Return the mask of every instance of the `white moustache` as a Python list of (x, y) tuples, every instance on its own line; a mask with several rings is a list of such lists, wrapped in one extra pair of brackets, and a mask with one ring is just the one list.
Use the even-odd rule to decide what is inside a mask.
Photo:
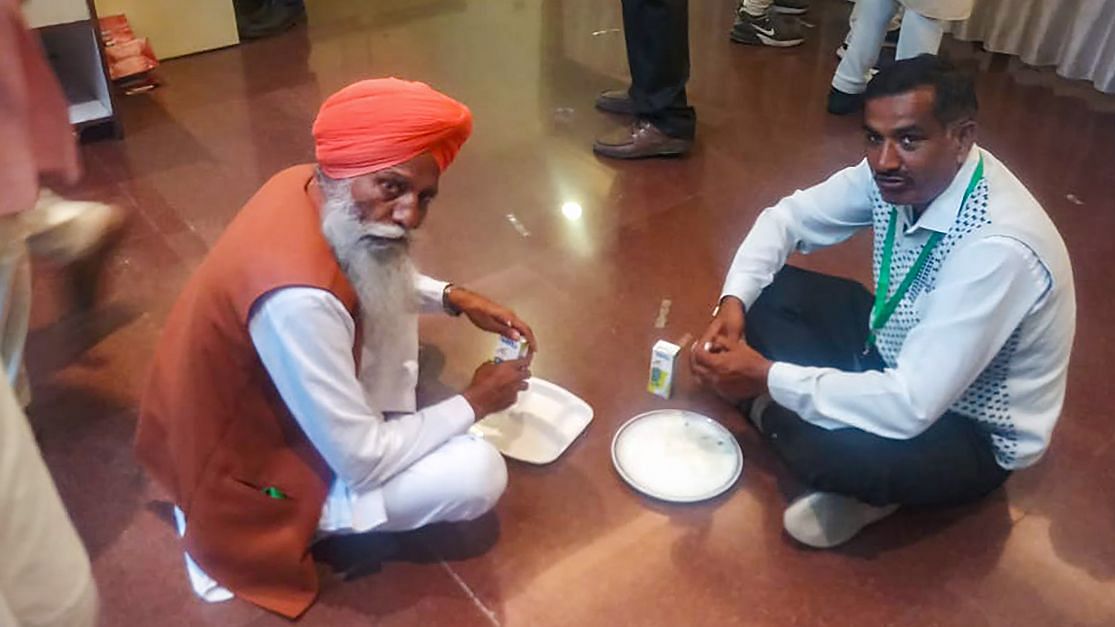
[(393, 224), (372, 223), (368, 224), (363, 224), (361, 230), (361, 238), (370, 236), (377, 239), (396, 240), (404, 240), (408, 238), (408, 230), (398, 225)]

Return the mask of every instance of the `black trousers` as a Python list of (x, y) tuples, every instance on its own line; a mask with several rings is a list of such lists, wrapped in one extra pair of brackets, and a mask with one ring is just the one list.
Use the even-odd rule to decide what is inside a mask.
[(689, 75), (688, 0), (622, 0), (623, 19), (627, 53), (632, 83), (629, 90), (637, 117), (649, 120), (664, 133), (672, 137), (693, 139), (695, 131), (696, 115), (694, 109), (688, 105), (685, 88)]
[[(924, 432), (908, 440), (887, 439), (855, 428), (828, 430), (809, 423), (787, 409), (772, 403), (763, 416), (763, 431), (775, 451), (798, 479), (812, 489), (843, 494), (874, 505), (897, 504), (917, 506), (954, 505), (978, 499), (1001, 485), (1010, 474), (996, 463), (990, 440), (974, 420), (952, 412), (946, 413)], [(746, 313), (746, 341), (768, 359), (806, 366), (831, 367), (857, 372), (884, 369), (883, 361), (876, 351), (863, 355), (873, 296), (857, 282), (785, 266)]]

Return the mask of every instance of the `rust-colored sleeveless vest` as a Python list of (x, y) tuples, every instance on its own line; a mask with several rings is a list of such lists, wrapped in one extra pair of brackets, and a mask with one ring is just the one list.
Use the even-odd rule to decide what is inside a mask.
[[(245, 205), (188, 282), (167, 320), (141, 405), (136, 441), (136, 457), (167, 490), (187, 516), (186, 548), (203, 570), (238, 596), (291, 618), (301, 614), (313, 601), (319, 588), (314, 563), (309, 550), (333, 474), (289, 413), (255, 351), (247, 328), (251, 310), (259, 298), (278, 288), (301, 285), (330, 291), (355, 317), (357, 299), (321, 232), (319, 212), (305, 191), (314, 167), (304, 164), (278, 173)], [(288, 497), (276, 500), (262, 491), (274, 486)]]

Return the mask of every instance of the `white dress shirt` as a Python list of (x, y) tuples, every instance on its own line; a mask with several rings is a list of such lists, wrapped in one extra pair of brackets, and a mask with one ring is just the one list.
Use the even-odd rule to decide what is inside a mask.
[[(950, 186), (914, 222), (911, 207), (899, 207), (892, 263), (892, 292), (900, 284), (933, 231), (945, 234), (889, 321), (878, 333), (876, 344), (888, 368), (861, 374), (775, 362), (767, 379), (773, 400), (823, 428), (854, 427), (887, 438), (906, 439), (918, 435), (949, 409), (976, 420), (990, 435), (999, 465), (1015, 469), (1035, 463), (1047, 446), (1063, 402), (1068, 359), (1075, 328), (1075, 304), (1071, 268), (1063, 242), (1049, 218), (1024, 187), (997, 159), (975, 146)], [(878, 273), (891, 206), (882, 200), (866, 161), (841, 171), (817, 186), (793, 194), (762, 213), (735, 256), (722, 291), (750, 306), (792, 252), (807, 252), (844, 241), (863, 227), (875, 229), (874, 272)], [(981, 155), (984, 161), (984, 176), (963, 208), (961, 201)]]
[[(324, 531), (344, 530), (358, 532), (370, 530), (387, 520), (380, 485), (453, 437), (466, 432), (475, 418), (469, 402), (459, 395), (416, 412), (415, 398), (418, 370), (417, 316), (413, 316), (411, 333), (400, 334), (398, 343), (380, 348), (389, 354), (373, 354), (363, 346), (359, 378), (353, 353), (356, 323), (337, 297), (322, 289), (291, 287), (274, 291), (257, 303), (249, 324), (250, 335), (263, 363), (285, 404), (313, 445), (337, 475), (326, 502), (320, 527)], [(442, 294), (446, 283), (419, 276), (418, 283), (423, 312), (442, 311)], [(387, 419), (384, 412), (404, 412)], [(394, 386), (381, 385), (389, 380)]]

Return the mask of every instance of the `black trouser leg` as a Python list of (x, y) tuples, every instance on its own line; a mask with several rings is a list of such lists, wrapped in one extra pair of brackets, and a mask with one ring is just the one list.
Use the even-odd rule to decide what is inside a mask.
[(664, 133), (673, 137), (689, 139), (694, 138), (696, 114), (693, 108), (688, 105), (685, 88), (689, 75), (688, 14), (688, 0), (622, 0), (625, 40), (632, 82), (629, 92), (634, 104), (636, 115), (649, 120)]
[[(905, 440), (885, 438), (854, 428), (828, 430), (812, 424), (774, 403), (763, 415), (763, 432), (794, 475), (812, 489), (840, 493), (871, 504), (950, 505), (978, 499), (1002, 484), (1009, 474), (996, 463), (990, 440), (973, 420), (949, 411), (919, 436)], [(769, 359), (810, 366), (831, 367), (857, 372), (885, 367), (876, 352), (863, 355), (872, 296), (859, 283), (786, 266), (747, 312), (746, 334), (748, 342)]]

